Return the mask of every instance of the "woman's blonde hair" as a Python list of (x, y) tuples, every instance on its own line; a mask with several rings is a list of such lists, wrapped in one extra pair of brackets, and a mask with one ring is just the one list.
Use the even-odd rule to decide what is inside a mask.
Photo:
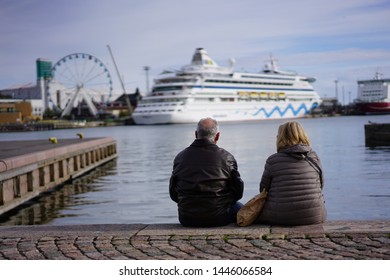
[(298, 144), (305, 144), (310, 145), (310, 141), (308, 136), (303, 128), (300, 123), (299, 123), (295, 121), (291, 121), (279, 126), (276, 144), (277, 147), (277, 151), (281, 151), (279, 150)]

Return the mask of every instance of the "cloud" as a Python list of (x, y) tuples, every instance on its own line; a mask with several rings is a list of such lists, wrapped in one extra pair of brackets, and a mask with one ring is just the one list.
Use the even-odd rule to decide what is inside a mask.
[(238, 63), (236, 69), (260, 70), (271, 53), (278, 58), (280, 66), (303, 74), (317, 77), (316, 88), (322, 95), (332, 91), (334, 77), (340, 77), (352, 91), (357, 78), (370, 76), (379, 66), (389, 77), (390, 27), (387, 23), (390, 13), (390, 5), (387, 1), (373, 0), (329, 0), (275, 1), (251, 0), (234, 1), (224, 0), (189, 0), (185, 1), (173, 0), (160, 1), (122, 0), (47, 1), (41, 0), (32, 1), (24, 0), (17, 1), (3, 0), (0, 5), (0, 89), (13, 84), (33, 81), (35, 77), (35, 60), (39, 57), (49, 58), (55, 62), (64, 56), (76, 52), (90, 53), (101, 59), (110, 69), (116, 88), (120, 88), (106, 44), (110, 44), (127, 88), (132, 92), (136, 87), (145, 90), (145, 74), (143, 66), (151, 66), (150, 75), (153, 79), (165, 68), (178, 68), (189, 62), (196, 47), (204, 47), (219, 64), (226, 65), (228, 59), (234, 57)]

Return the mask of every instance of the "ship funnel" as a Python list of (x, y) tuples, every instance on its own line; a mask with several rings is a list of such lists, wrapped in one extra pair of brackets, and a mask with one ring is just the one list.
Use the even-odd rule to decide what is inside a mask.
[(216, 67), (218, 66), (217, 64), (208, 54), (203, 48), (197, 48), (193, 56), (191, 64), (194, 65), (212, 66)]

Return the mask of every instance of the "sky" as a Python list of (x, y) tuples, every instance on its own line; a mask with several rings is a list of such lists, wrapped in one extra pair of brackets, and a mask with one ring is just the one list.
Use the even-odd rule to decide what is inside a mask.
[(345, 104), (356, 98), (357, 80), (373, 78), (377, 70), (386, 78), (390, 78), (390, 1), (384, 0), (236, 0), (109, 0), (0, 0), (0, 90), (24, 83), (36, 83), (36, 69), (35, 62), (37, 58), (49, 59), (54, 63), (71, 53), (87, 53), (99, 58), (108, 68), (112, 77), (115, 92), (122, 93), (118, 76), (107, 46), (111, 48), (127, 92), (134, 92), (138, 87), (143, 93), (146, 89), (146, 74), (144, 67), (149, 66), (150, 85), (164, 69), (177, 69), (189, 63), (196, 48), (203, 47), (220, 66), (228, 66), (230, 58), (236, 59), (235, 70), (239, 71), (260, 72), (270, 55), (276, 58), (280, 69), (295, 71), (302, 75), (314, 77), (318, 80), (313, 85), (321, 97), (335, 97), (337, 86), (339, 101)]

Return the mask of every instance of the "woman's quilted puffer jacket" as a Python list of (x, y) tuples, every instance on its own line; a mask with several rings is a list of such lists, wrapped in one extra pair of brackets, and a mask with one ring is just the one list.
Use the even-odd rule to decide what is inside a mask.
[(323, 179), (321, 163), (316, 153), (308, 145), (298, 144), (282, 150), (270, 156), (267, 160), (264, 169), (263, 175), (260, 182), (260, 191), (269, 186), (269, 193), (264, 207), (260, 215), (257, 220), (257, 223), (287, 226), (294, 226), (324, 223), (326, 219), (326, 215), (325, 203), (322, 191), (323, 187)]

